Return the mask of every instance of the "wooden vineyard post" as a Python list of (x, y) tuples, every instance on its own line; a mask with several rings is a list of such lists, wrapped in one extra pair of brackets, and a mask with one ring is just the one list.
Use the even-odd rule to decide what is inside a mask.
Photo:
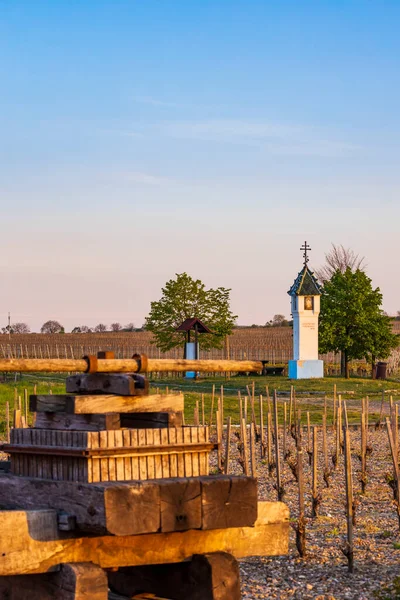
[(308, 410), (307, 413), (307, 452), (309, 459), (309, 463), (311, 467), (312, 459), (311, 440), (311, 431), (310, 418), (310, 414)]
[(204, 394), (203, 392), (201, 396), (202, 414), (202, 426), (205, 426), (205, 407)]
[(264, 433), (264, 427), (263, 406), (263, 398), (261, 394), (259, 397), (259, 402), (260, 424), (260, 449), (261, 458), (262, 460), (265, 456), (265, 452)]
[(247, 425), (245, 419), (242, 419), (242, 429), (243, 451), (243, 458), (244, 464), (243, 466), (245, 475), (249, 475), (249, 458), (248, 454), (247, 433)]
[(222, 436), (221, 427), (220, 414), (219, 410), (217, 410), (216, 414), (216, 418), (217, 440), (217, 460), (218, 472), (221, 472), (222, 464)]
[(366, 432), (367, 428), (366, 417), (365, 404), (366, 406), (366, 401), (363, 397), (362, 402), (361, 425), (361, 474), (360, 478), (361, 484), (361, 490), (362, 494), (365, 494), (366, 485), (367, 481), (366, 468), (366, 457), (367, 443)]
[(352, 472), (350, 438), (348, 426), (346, 406), (344, 406), (345, 414), (345, 422), (343, 427), (344, 441), (344, 459), (345, 473), (346, 495), (347, 532), (347, 544), (343, 551), (347, 558), (348, 562), (348, 567), (349, 573), (353, 573), (354, 567), (353, 535), (353, 530), (354, 516), (353, 512), (354, 508), (353, 497)]
[(306, 553), (306, 536), (305, 517), (304, 494), (304, 482), (303, 459), (301, 424), (301, 420), (298, 418), (297, 429), (297, 470), (298, 488), (299, 510), (299, 516), (296, 528), (296, 545), (300, 556), (304, 557)]
[(215, 391), (215, 384), (213, 384), (212, 389), (211, 405), (210, 414), (209, 424), (210, 428), (212, 426), (213, 416), (214, 407)]
[(226, 447), (224, 463), (224, 473), (227, 474), (229, 473), (230, 448), (231, 426), (231, 417), (227, 417), (227, 426), (226, 443)]
[(6, 437), (7, 443), (10, 443), (10, 411), (9, 402), (6, 402)]
[(273, 404), (274, 408), (274, 417), (275, 439), (275, 455), (276, 477), (276, 488), (278, 496), (278, 500), (282, 501), (284, 493), (281, 481), (280, 453), (279, 450), (279, 427), (278, 416), (277, 397), (276, 390), (274, 390)]
[(312, 443), (312, 503), (312, 516), (317, 518), (320, 503), (322, 499), (321, 494), (318, 493), (318, 434), (318, 430), (317, 426), (313, 426)]
[(224, 387), (225, 386), (221, 385), (221, 390), (220, 405), (220, 409), (221, 427), (224, 421)]
[(328, 453), (327, 438), (327, 423), (326, 416), (324, 413), (323, 418), (323, 424), (322, 428), (323, 440), (324, 467), (324, 472), (323, 476), (326, 486), (329, 487), (329, 480), (331, 473), (329, 469)]
[(333, 395), (333, 420), (332, 424), (334, 428), (336, 426), (337, 416), (337, 388), (336, 384), (334, 384)]
[(283, 431), (283, 459), (286, 460), (287, 456), (287, 404), (285, 400), (283, 406), (284, 410)]
[(271, 412), (268, 412), (267, 417), (267, 455), (268, 471), (271, 476), (273, 470), (274, 464), (272, 458), (272, 416)]
[(255, 423), (251, 422), (250, 427), (250, 445), (251, 467), (251, 476), (253, 477), (257, 477), (256, 458), (255, 438), (256, 434), (254, 424)]
[(289, 411), (289, 430), (291, 430), (292, 420), (293, 399), (293, 385), (292, 384), (290, 388), (290, 392)]
[(400, 486), (399, 467), (395, 448), (392, 431), (392, 426), (390, 422), (389, 418), (386, 418), (387, 431), (392, 459), (393, 465), (393, 482), (394, 500), (395, 500), (399, 523), (399, 531), (400, 529)]

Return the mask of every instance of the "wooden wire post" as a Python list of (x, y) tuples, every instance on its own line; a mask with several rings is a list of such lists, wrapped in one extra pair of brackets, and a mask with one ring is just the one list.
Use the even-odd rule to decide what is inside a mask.
[(209, 426), (211, 427), (213, 419), (214, 404), (215, 398), (215, 384), (213, 384), (212, 389), (211, 406), (210, 413)]
[(366, 486), (367, 482), (366, 467), (366, 454), (367, 446), (366, 431), (367, 427), (366, 420), (366, 413), (365, 408), (366, 402), (364, 397), (362, 400), (361, 426), (361, 474), (360, 478), (361, 484), (361, 493), (365, 495)]
[(393, 485), (394, 499), (395, 501), (399, 524), (399, 531), (400, 529), (400, 488), (399, 467), (393, 439), (392, 428), (389, 418), (386, 418), (387, 431), (391, 453), (393, 465)]
[(283, 425), (283, 455), (284, 461), (287, 457), (287, 404), (285, 401), (283, 405), (284, 410)]
[(318, 493), (318, 428), (314, 424), (312, 432), (312, 517), (318, 517), (319, 507), (321, 503), (322, 497), (320, 493)]
[(10, 409), (9, 402), (6, 402), (6, 437), (7, 443), (10, 443)]
[(222, 447), (221, 449), (222, 441), (222, 435), (221, 428), (220, 413), (218, 409), (216, 412), (216, 417), (217, 439), (217, 461), (218, 471), (221, 472), (222, 464)]
[(264, 427), (263, 406), (263, 398), (261, 394), (259, 397), (259, 402), (260, 424), (260, 451), (261, 458), (262, 460), (265, 456), (265, 452), (264, 431)]
[(347, 541), (346, 548), (343, 549), (343, 552), (347, 558), (348, 562), (348, 569), (349, 573), (353, 573), (354, 567), (353, 531), (354, 515), (353, 487), (352, 480), (351, 450), (350, 441), (350, 436), (348, 427), (346, 406), (344, 404), (345, 418), (345, 423), (343, 427), (344, 441), (344, 459), (346, 491), (346, 505), (347, 527)]
[(251, 422), (250, 427), (250, 447), (251, 469), (251, 476), (253, 477), (257, 477), (256, 459), (255, 438), (256, 433), (255, 431), (254, 422)]
[(279, 449), (279, 427), (278, 416), (277, 397), (276, 390), (274, 390), (273, 404), (274, 406), (274, 417), (275, 439), (275, 452), (276, 474), (276, 488), (278, 496), (278, 500), (281, 501), (283, 498), (284, 492), (282, 487), (281, 478), (280, 456)]
[(299, 510), (299, 515), (296, 529), (296, 545), (300, 556), (304, 557), (306, 553), (306, 536), (305, 515), (304, 492), (304, 482), (303, 459), (301, 424), (301, 420), (298, 418), (297, 425), (297, 472), (298, 488)]
[(229, 473), (230, 450), (231, 425), (231, 417), (227, 417), (227, 424), (226, 445), (225, 451), (224, 468), (224, 473), (227, 474)]
[(247, 427), (246, 422), (243, 418), (242, 421), (242, 426), (243, 444), (243, 448), (244, 466), (243, 464), (244, 469), (244, 473), (245, 475), (249, 475), (249, 457), (248, 453), (247, 434)]

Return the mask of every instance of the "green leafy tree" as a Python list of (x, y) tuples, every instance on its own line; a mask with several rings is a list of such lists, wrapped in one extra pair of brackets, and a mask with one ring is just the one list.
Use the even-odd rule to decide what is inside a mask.
[(341, 351), (343, 357), (342, 370), (342, 375), (349, 376), (349, 361), (356, 359), (365, 359), (374, 365), (377, 358), (387, 358), (392, 350), (399, 344), (398, 336), (392, 333), (391, 319), (385, 315), (381, 308), (382, 302), (382, 295), (379, 288), (373, 289), (371, 280), (360, 268), (353, 272), (349, 267), (343, 272), (337, 270), (330, 279), (324, 283), (321, 304), (319, 335), (319, 349), (321, 353)]
[(151, 309), (145, 324), (146, 329), (152, 332), (155, 338), (154, 342), (162, 351), (166, 351), (174, 347), (181, 346), (185, 338), (185, 334), (174, 330), (187, 318), (198, 318), (211, 330), (212, 334), (199, 334), (199, 344), (202, 349), (218, 348), (222, 347), (226, 336), (232, 332), (237, 316), (230, 311), (229, 296), (231, 290), (221, 287), (214, 289), (206, 289), (204, 284), (199, 280), (195, 280), (186, 273), (176, 274), (176, 278), (167, 282), (162, 290), (162, 296), (160, 300), (151, 303)]

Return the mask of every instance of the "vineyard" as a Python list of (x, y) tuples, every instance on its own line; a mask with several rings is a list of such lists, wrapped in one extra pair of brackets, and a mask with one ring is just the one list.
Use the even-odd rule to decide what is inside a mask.
[[(120, 332), (65, 334), (24, 334), (0, 335), (0, 358), (79, 358), (85, 355), (94, 354), (101, 350), (109, 350), (114, 352), (116, 358), (129, 358), (135, 353), (143, 353), (152, 358), (183, 358), (183, 346), (163, 353), (151, 342), (153, 338), (151, 332)], [(237, 328), (228, 339), (223, 348), (201, 352), (201, 358), (210, 359), (221, 359), (225, 358), (236, 359), (263, 360), (273, 364), (286, 364), (292, 357), (292, 327), (250, 327), (248, 328)], [(327, 374), (334, 375), (339, 373), (340, 354), (331, 353), (319, 356), (325, 363)], [(361, 363), (355, 363), (352, 368), (352, 375), (367, 375), (370, 371), (369, 365)], [(395, 350), (389, 362), (389, 373), (396, 372), (400, 365), (399, 351)], [(400, 333), (400, 321), (395, 321), (393, 328), (396, 333)]]

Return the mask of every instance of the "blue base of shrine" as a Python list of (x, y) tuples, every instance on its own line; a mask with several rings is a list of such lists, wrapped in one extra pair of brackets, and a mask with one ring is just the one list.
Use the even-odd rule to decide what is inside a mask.
[(288, 364), (288, 375), (289, 379), (303, 379), (324, 378), (324, 364), (322, 360), (290, 360)]

